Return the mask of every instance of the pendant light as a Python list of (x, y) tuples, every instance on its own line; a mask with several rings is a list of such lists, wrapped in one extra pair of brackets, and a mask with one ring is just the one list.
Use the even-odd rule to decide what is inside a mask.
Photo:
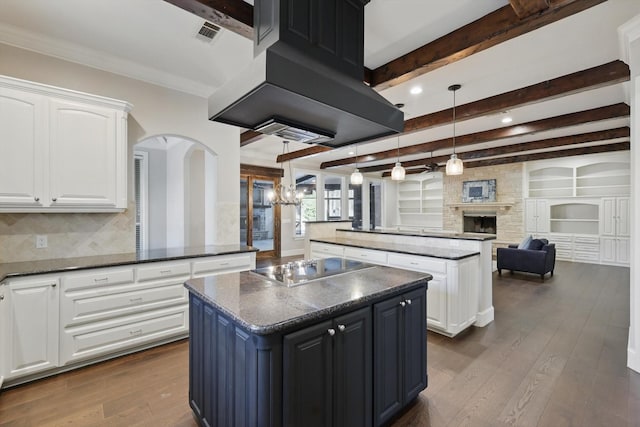
[(358, 162), (358, 152), (357, 150), (358, 146), (356, 143), (355, 150), (355, 169), (353, 173), (351, 174), (350, 179), (350, 183), (353, 185), (361, 185), (363, 182), (363, 177), (362, 173), (359, 172), (358, 167), (357, 160)]
[(455, 98), (455, 92), (462, 87), (460, 84), (455, 84), (448, 87), (448, 90), (453, 92), (453, 152), (450, 158), (446, 164), (446, 175), (461, 175), (463, 172), (463, 164), (462, 160), (458, 158), (455, 152), (455, 121), (456, 117), (455, 112), (455, 107), (456, 103)]
[(398, 145), (397, 150), (398, 157), (394, 167), (391, 172), (391, 179), (397, 181), (401, 181), (405, 179), (405, 170), (402, 166), (399, 160), (399, 135), (397, 141)]
[[(269, 193), (268, 197), (271, 205), (287, 205), (300, 206), (302, 199), (302, 193), (297, 193), (294, 183), (294, 178), (292, 174), (290, 160), (288, 162), (289, 177), (291, 181), (291, 183), (288, 187), (281, 183), (273, 189), (275, 190)], [(283, 155), (288, 152), (288, 145), (289, 141), (283, 140)]]

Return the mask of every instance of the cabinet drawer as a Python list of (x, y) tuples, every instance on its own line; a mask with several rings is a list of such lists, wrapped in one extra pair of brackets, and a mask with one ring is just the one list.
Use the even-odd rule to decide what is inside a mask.
[(62, 279), (62, 284), (65, 290), (77, 289), (100, 286), (115, 285), (119, 284), (132, 283), (134, 278), (133, 269), (129, 268), (122, 268), (124, 269), (91, 270), (91, 272), (65, 275)]
[(598, 244), (599, 242), (599, 237), (585, 236), (574, 236), (574, 242), (577, 243)]
[(61, 325), (65, 326), (107, 319), (153, 309), (187, 302), (187, 292), (182, 282), (133, 290), (123, 287), (110, 288), (108, 293), (101, 289), (96, 289), (90, 292), (75, 292), (65, 293), (61, 300)]
[(369, 250), (365, 249), (346, 247), (344, 250), (344, 258), (354, 259), (377, 264), (383, 264), (383, 265), (387, 263), (387, 253), (382, 251)]
[(310, 250), (312, 253), (316, 253), (320, 256), (329, 257), (343, 257), (344, 253), (344, 247), (338, 245), (334, 245), (318, 243), (311, 243)]
[(109, 353), (114, 353), (118, 351), (156, 341), (166, 337), (186, 335), (188, 328), (188, 306), (186, 305), (169, 309), (158, 310), (134, 316), (130, 316), (105, 322), (101, 322), (78, 327), (65, 328), (61, 337), (61, 363), (64, 364)]
[(574, 260), (593, 261), (599, 261), (600, 256), (599, 252), (581, 252), (576, 250), (574, 253)]
[(572, 251), (570, 250), (556, 250), (556, 257), (557, 259), (570, 260), (572, 259)]
[(563, 242), (567, 242), (571, 243), (573, 241), (573, 237), (570, 235), (551, 235), (548, 240), (551, 243)]
[(595, 252), (599, 253), (599, 244), (592, 244), (594, 245), (586, 244), (577, 244), (577, 242), (574, 246), (574, 250), (576, 253), (581, 252)]
[(571, 243), (561, 242), (556, 242), (555, 245), (557, 251), (561, 250), (570, 251), (572, 250), (573, 246)]
[(207, 258), (193, 262), (192, 265), (193, 276), (198, 277), (219, 272), (240, 271), (248, 270), (254, 268), (250, 255), (246, 254), (240, 255), (215, 257)]
[(389, 265), (410, 270), (424, 271), (430, 273), (435, 273), (446, 274), (446, 261), (420, 256), (407, 255), (392, 253), (388, 253), (388, 261)]
[(189, 262), (180, 262), (176, 263), (160, 263), (136, 268), (136, 275), (137, 281), (155, 280), (180, 276), (190, 276), (191, 271)]

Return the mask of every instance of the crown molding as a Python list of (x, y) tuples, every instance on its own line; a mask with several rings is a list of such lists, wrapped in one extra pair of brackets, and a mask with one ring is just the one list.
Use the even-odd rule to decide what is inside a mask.
[(205, 98), (215, 91), (216, 87), (208, 85), (189, 79), (184, 78), (130, 61), (105, 52), (89, 49), (76, 44), (53, 39), (6, 24), (0, 24), (0, 42), (9, 45), (104, 71), (120, 75), (148, 83)]
[(625, 63), (629, 64), (630, 59), (629, 54), (629, 47), (631, 43), (640, 38), (640, 15), (637, 15), (631, 19), (623, 24), (618, 28), (619, 45), (620, 49), (621, 58)]

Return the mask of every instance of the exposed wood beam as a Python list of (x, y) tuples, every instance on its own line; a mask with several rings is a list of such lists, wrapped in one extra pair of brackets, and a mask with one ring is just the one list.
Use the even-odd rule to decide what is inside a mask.
[[(629, 126), (612, 129), (560, 137), (496, 147), (486, 149), (457, 153), (458, 157), (466, 162), (470, 160), (528, 151), (545, 149), (553, 147), (572, 145), (623, 138), (627, 138), (631, 135)], [(402, 164), (405, 168), (409, 168), (417, 166), (423, 166), (429, 163), (443, 163), (448, 160), (449, 155), (418, 159), (402, 162)], [(364, 173), (391, 170), (395, 164), (389, 163), (387, 164), (359, 168), (360, 172)]]
[[(485, 115), (494, 113), (589, 90), (630, 80), (630, 71), (628, 65), (621, 61), (617, 60), (611, 62), (525, 87), (462, 105), (456, 107), (456, 122), (482, 117)], [(450, 123), (452, 119), (452, 108), (443, 110), (406, 120), (404, 124), (404, 133), (414, 132)], [(289, 153), (288, 160), (305, 157), (319, 152), (306, 149)], [(331, 150), (326, 146), (323, 151)]]
[(548, 0), (509, 0), (510, 4), (517, 16), (521, 19), (525, 18), (532, 15), (540, 12), (549, 8)]
[[(609, 144), (587, 147), (583, 147), (563, 150), (552, 151), (499, 158), (475, 161), (469, 162), (465, 162), (464, 167), (469, 168), (502, 165), (502, 164), (519, 163), (529, 161), (539, 160), (599, 153), (630, 150), (630, 142), (621, 142), (617, 143)], [(418, 174), (426, 171), (425, 168), (407, 170), (406, 174)], [(390, 172), (384, 172), (382, 177), (386, 177), (390, 176)]]
[[(554, 117), (526, 123), (469, 134), (456, 137), (456, 147), (519, 136), (597, 121), (615, 118), (626, 117), (630, 115), (630, 108), (625, 102), (612, 105)], [(359, 156), (357, 160), (360, 163), (396, 158), (396, 156), (421, 154), (451, 147), (452, 143), (451, 138), (448, 138), (405, 147)], [(355, 156), (322, 163), (321, 169), (355, 163)]]
[(240, 136), (240, 146), (243, 147), (259, 140), (264, 134), (252, 130), (248, 130), (246, 131), (241, 133)]
[(305, 157), (324, 152), (332, 150), (332, 148), (325, 146), (316, 145), (304, 149), (293, 152), (287, 153), (282, 154), (277, 156), (276, 162), (280, 163), (298, 158)]
[[(619, 60), (611, 62), (511, 91), (462, 105), (456, 107), (456, 121), (463, 121), (502, 111), (556, 98), (630, 80), (630, 66)], [(452, 108), (406, 120), (404, 126), (404, 133), (413, 132), (436, 126), (450, 123), (452, 119)]]
[(394, 86), (424, 74), (521, 35), (585, 10), (607, 0), (568, 0), (561, 3), (554, 3), (547, 9), (538, 14), (519, 19), (511, 6), (507, 5), (487, 15), (407, 54), (373, 70), (371, 80), (371, 86), (379, 90)]
[(253, 6), (242, 0), (164, 0), (221, 27), (253, 40)]

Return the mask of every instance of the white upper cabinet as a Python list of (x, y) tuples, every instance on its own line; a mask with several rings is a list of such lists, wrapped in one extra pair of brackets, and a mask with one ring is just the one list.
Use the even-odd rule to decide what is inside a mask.
[(124, 210), (127, 206), (127, 115), (132, 106), (125, 102), (0, 76), (0, 150), (5, 166), (0, 173), (0, 212), (103, 212)]

